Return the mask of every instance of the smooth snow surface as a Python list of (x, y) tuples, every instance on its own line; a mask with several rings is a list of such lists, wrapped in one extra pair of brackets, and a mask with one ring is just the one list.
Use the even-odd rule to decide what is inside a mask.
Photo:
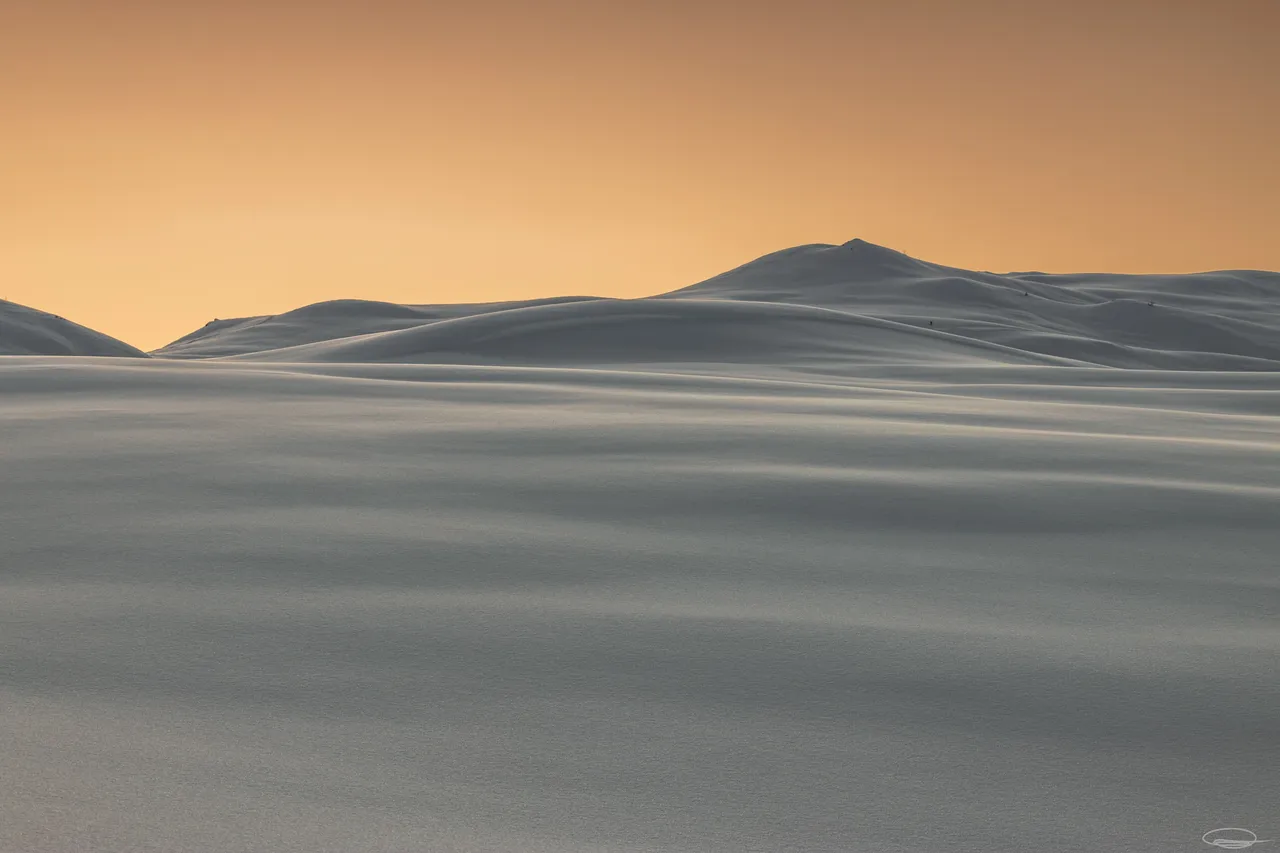
[[(3, 751), (0, 850), (5, 852), (692, 851), (1197, 851), (1204, 831), (1232, 825), (1280, 838), (1280, 374), (1267, 367), (1276, 346), (1276, 276), (1257, 272), (1162, 278), (964, 275), (857, 243), (790, 250), (663, 299), (422, 308), (347, 301), (209, 327), (160, 352), (188, 359), (0, 357), (0, 649), (0, 728)], [(772, 265), (811, 272), (792, 290)], [(1087, 366), (1105, 356), (1143, 369)]]

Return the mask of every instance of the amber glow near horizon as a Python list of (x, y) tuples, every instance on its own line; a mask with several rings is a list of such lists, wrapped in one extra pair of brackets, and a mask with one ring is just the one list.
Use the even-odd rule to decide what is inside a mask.
[(1145, 272), (1280, 267), (1280, 3), (1273, 0), (1052, 2), (812, 2), (572, 2), (353, 0), (183, 2), (179, 0), (0, 0), (0, 296), (68, 317), (150, 350), (214, 319), (282, 311), (323, 299), (350, 297), (415, 303), (481, 301), (567, 294), (638, 296), (673, 290), (788, 245), (865, 238), (929, 260), (976, 269)]

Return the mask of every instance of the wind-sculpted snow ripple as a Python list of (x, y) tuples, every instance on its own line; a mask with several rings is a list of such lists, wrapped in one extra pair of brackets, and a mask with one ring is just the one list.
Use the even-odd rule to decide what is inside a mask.
[(871, 365), (858, 377), (789, 371), (710, 372), (449, 365), (13, 358), (0, 362), (0, 519), (0, 721), (6, 734), (0, 848), (41, 853), (70, 850), (949, 851), (1087, 850), (1110, 838), (1137, 852), (1195, 849), (1205, 831), (1224, 824), (1273, 831), (1280, 587), (1274, 559), (1280, 545), (1280, 381), (1276, 375), (972, 364)]

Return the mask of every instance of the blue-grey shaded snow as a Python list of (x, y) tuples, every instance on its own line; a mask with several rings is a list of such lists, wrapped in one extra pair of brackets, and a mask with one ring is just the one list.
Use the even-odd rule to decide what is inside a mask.
[(863, 367), (856, 377), (777, 370), (665, 373), (643, 370), (14, 358), (0, 360), (0, 649), (0, 725), (5, 793), (0, 810), (2, 851), (853, 851), (1192, 850), (1217, 825), (1279, 832), (1280, 618), (1280, 374), (955, 364)]

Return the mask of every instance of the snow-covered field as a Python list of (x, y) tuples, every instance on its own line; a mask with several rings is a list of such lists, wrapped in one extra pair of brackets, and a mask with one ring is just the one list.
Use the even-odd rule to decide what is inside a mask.
[(99, 334), (0, 305), (0, 349), (81, 354), (0, 357), (0, 851), (762, 851), (1169, 851), (1206, 849), (1200, 834), (1227, 825), (1280, 836), (1280, 275), (1247, 272), (1155, 277), (966, 274), (857, 243), (789, 250), (665, 298), (631, 301), (571, 299), (507, 306), (396, 306), (354, 301), (213, 324), (144, 359)]

